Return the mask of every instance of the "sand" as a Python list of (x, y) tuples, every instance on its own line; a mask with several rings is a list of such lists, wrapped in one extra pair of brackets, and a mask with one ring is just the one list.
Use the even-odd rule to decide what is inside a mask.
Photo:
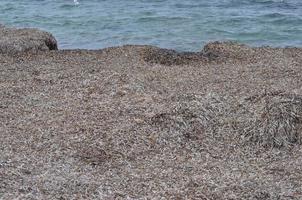
[(126, 46), (96, 50), (64, 50), (8, 55), (0, 54), (0, 199), (212, 199), (302, 199), (302, 151), (301, 147), (302, 93), (302, 48), (274, 48), (266, 47), (252, 48), (241, 44), (213, 42), (207, 45), (201, 52), (191, 53), (183, 53), (147, 46)]

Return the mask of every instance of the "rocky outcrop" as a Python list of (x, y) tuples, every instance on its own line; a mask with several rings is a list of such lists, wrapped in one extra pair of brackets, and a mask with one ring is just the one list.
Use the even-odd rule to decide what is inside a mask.
[(0, 53), (5, 54), (13, 54), (27, 52), (34, 52), (52, 50), (57, 50), (58, 48), (56, 39), (50, 33), (36, 29), (32, 28), (23, 28), (21, 29), (4, 27), (2, 24), (0, 27)]

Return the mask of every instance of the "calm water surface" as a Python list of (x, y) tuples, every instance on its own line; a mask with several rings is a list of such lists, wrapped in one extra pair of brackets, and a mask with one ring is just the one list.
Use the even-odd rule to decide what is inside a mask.
[(52, 32), (59, 42), (60, 48), (80, 48), (95, 49), (126, 44), (148, 44), (180, 50), (198, 51), (207, 41), (220, 40), (233, 40), (256, 46), (267, 45), (283, 47), (288, 46), (302, 46), (302, 0), (185, 0), (78, 0), (79, 4), (74, 3), (74, 0), (0, 0), (0, 22), (10, 26), (25, 27), (37, 27)]

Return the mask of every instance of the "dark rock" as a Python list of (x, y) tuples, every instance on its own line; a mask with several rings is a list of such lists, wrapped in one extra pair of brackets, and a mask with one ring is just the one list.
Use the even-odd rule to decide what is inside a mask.
[(9, 28), (2, 26), (0, 26), (0, 53), (5, 54), (13, 54), (27, 52), (34, 52), (52, 50), (56, 50), (58, 49), (56, 40), (50, 33), (36, 29), (30, 28), (17, 29), (15, 28)]

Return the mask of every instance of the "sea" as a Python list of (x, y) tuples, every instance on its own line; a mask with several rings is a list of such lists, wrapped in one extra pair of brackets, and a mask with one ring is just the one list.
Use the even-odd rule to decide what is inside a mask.
[(51, 32), (57, 38), (60, 49), (97, 49), (128, 44), (144, 44), (184, 51), (198, 51), (208, 42), (218, 40), (222, 41), (231, 40), (255, 46), (261, 46), (286, 47), (291, 46), (302, 47), (302, 0), (0, 0), (0, 22), (6, 26), (21, 27), (34, 27)]

